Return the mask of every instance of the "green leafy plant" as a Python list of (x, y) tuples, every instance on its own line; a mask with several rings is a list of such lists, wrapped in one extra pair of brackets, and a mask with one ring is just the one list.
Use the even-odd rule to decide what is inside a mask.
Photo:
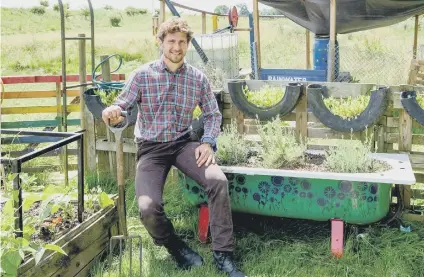
[(257, 91), (253, 91), (249, 90), (247, 86), (244, 87), (243, 90), (249, 102), (250, 102), (260, 107), (269, 107), (273, 106), (279, 102), (283, 97), (285, 93), (285, 89), (283, 87), (271, 86), (267, 84), (268, 85), (264, 85), (261, 89)]
[(244, 140), (244, 136), (238, 133), (237, 128), (236, 122), (233, 120), (229, 126), (225, 126), (223, 131), (220, 135), (217, 140), (217, 150), (216, 155), (217, 163), (224, 165), (240, 165), (244, 164), (248, 162), (249, 154), (251, 145)]
[(111, 26), (115, 27), (119, 27), (122, 19), (121, 16), (117, 15), (114, 15), (109, 18), (110, 20)]
[(30, 9), (31, 13), (37, 14), (39, 15), (43, 15), (45, 12), (45, 7), (43, 6), (36, 6)]
[(367, 95), (361, 95), (357, 97), (349, 97), (344, 99), (331, 97), (323, 99), (327, 108), (331, 110), (333, 114), (338, 115), (343, 118), (346, 119), (350, 118), (354, 118), (360, 114), (367, 106), (371, 97)]
[(336, 146), (331, 147), (326, 153), (326, 157), (325, 164), (328, 169), (335, 172), (358, 173), (374, 172), (386, 169), (385, 165), (379, 161), (369, 157), (372, 152), (371, 148), (373, 141), (372, 136), (367, 136), (364, 142), (352, 139), (339, 141)]
[(121, 91), (119, 90), (104, 90), (100, 89), (102, 90), (96, 90), (95, 93), (100, 96), (101, 101), (107, 106), (109, 106), (113, 104)]
[(275, 119), (261, 125), (258, 120), (258, 133), (260, 137), (258, 157), (259, 157), (261, 166), (267, 168), (281, 168), (285, 166), (292, 165), (290, 166), (301, 164), (304, 162), (304, 153), (307, 148), (306, 142), (303, 138), (298, 142), (293, 132), (289, 129), (282, 126), (281, 119), (277, 116)]

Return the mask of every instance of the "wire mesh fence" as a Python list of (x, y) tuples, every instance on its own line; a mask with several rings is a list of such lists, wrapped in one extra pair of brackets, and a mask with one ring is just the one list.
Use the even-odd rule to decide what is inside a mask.
[(384, 85), (394, 85), (407, 83), (411, 59), (413, 58), (413, 51), (405, 48), (399, 49), (388, 47), (380, 47), (372, 44), (367, 47), (362, 47), (357, 44), (353, 44), (341, 43), (335, 47), (336, 53), (334, 80), (339, 82), (362, 83), (374, 83)]
[(200, 69), (207, 75), (212, 87), (217, 88), (221, 88), (225, 79), (229, 79), (237, 77), (239, 73), (238, 38), (236, 33), (224, 33), (212, 35), (210, 34), (196, 36), (195, 39), (209, 60), (206, 64), (202, 61), (201, 57), (194, 47), (191, 44), (186, 55), (187, 62)]

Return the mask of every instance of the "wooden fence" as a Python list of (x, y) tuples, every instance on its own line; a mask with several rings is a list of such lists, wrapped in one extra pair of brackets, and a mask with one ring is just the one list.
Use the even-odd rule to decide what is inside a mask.
[[(46, 131), (65, 131), (64, 118), (76, 113), (80, 115), (80, 103), (81, 89), (75, 89), (68, 90), (66, 95), (70, 101), (66, 108), (68, 114), (64, 114), (63, 103), (63, 97), (61, 88), (62, 84), (62, 76), (56, 75), (45, 76), (1, 76), (2, 86), (1, 100), (2, 104), (1, 113), (2, 118), (1, 123), (1, 128), (8, 129), (36, 129), (41, 128)], [(7, 154), (11, 157), (16, 157), (32, 151), (32, 149), (41, 143), (49, 142), (48, 138), (37, 136), (29, 136), (20, 140), (20, 144), (27, 144), (26, 150), (16, 151), (6, 151), (2, 150), (2, 155)], [(44, 84), (49, 85), (53, 83), (55, 86), (55, 90), (14, 90), (13, 86), (25, 84)], [(56, 170), (63, 169), (63, 164), (56, 166), (49, 165), (34, 167), (24, 167), (23, 170), (27, 172), (36, 172), (44, 170), (47, 168)], [(18, 107), (4, 107), (7, 101), (20, 99), (26, 104)], [(81, 126), (81, 115), (79, 118), (66, 120), (66, 125), (74, 127)], [(67, 75), (67, 83), (79, 82), (81, 76), (77, 75)], [(12, 115), (24, 117), (24, 120), (4, 120), (4, 115)], [(46, 100), (51, 105), (32, 105), (30, 100)], [(114, 74), (110, 77), (115, 81), (125, 80), (125, 74)], [(53, 151), (42, 155), (44, 157), (61, 155), (62, 151)], [(47, 114), (51, 119), (40, 120), (37, 116), (43, 114)], [(69, 149), (67, 155), (72, 156), (76, 156), (76, 149)], [(75, 162), (68, 165), (70, 170), (74, 170), (77, 166)], [(86, 80), (91, 81), (92, 75), (87, 75)], [(13, 142), (4, 140), (4, 144), (9, 144)], [(56, 99), (55, 104), (51, 104), (54, 98)]]

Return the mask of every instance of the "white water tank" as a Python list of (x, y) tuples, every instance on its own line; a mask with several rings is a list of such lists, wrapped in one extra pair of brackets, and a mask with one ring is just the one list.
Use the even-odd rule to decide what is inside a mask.
[[(208, 59), (209, 59), (207, 67), (215, 69), (217, 74), (223, 74), (224, 78), (231, 79), (237, 77), (239, 74), (238, 42), (237, 33), (223, 33), (221, 34), (204, 34), (195, 36), (196, 41), (202, 49)], [(201, 69), (205, 69), (205, 66), (200, 56), (192, 44), (191, 43), (186, 55), (186, 60), (188, 63)]]

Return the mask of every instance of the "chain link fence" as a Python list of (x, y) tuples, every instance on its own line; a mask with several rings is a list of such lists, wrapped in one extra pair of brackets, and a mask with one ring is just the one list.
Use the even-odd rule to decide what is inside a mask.
[(364, 47), (359, 44), (349, 44), (344, 42), (335, 47), (336, 52), (335, 73), (335, 81), (341, 82), (360, 83), (374, 83), (384, 85), (390, 85), (407, 84), (411, 60), (413, 57), (413, 51), (406, 48), (397, 49), (389, 46), (391, 45), (384, 46), (377, 44), (368, 45)]

